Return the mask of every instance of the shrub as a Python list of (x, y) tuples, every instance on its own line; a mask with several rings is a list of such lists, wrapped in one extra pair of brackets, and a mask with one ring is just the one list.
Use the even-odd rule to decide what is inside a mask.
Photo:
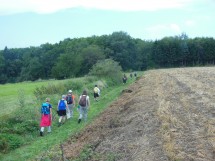
[(67, 92), (69, 89), (75, 90), (73, 89), (80, 90), (81, 89), (84, 83), (83, 81), (71, 81), (73, 80), (69, 81), (66, 83), (65, 84), (65, 88)]
[(101, 77), (110, 79), (110, 82), (113, 82), (114, 85), (121, 83), (122, 77), (122, 69), (118, 62), (115, 61), (111, 59), (108, 59), (100, 61), (93, 66), (89, 73), (89, 75), (97, 76), (97, 77), (101, 78)]
[(21, 108), (25, 106), (25, 94), (23, 89), (20, 89), (18, 92), (18, 97), (19, 107)]
[(0, 134), (0, 148), (1, 146), (0, 151), (2, 153), (6, 153), (10, 150), (11, 150), (15, 149), (19, 147), (23, 144), (24, 144), (24, 140), (21, 136), (14, 134)]
[(0, 135), (0, 153), (7, 153), (9, 150), (9, 146), (8, 142), (5, 138)]

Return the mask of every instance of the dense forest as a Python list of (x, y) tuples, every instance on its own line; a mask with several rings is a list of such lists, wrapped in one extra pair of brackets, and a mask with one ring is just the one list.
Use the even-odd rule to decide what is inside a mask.
[(34, 81), (40, 79), (61, 79), (82, 76), (88, 74), (93, 65), (100, 61), (107, 59), (112, 59), (120, 64), (123, 71), (130, 71), (143, 70), (155, 68), (183, 67), (196, 66), (215, 65), (215, 38), (197, 38), (191, 39), (184, 33), (178, 36), (170, 37), (165, 37), (161, 40), (149, 41), (133, 38), (125, 32), (121, 31), (119, 32), (114, 32), (110, 35), (94, 36), (83, 38), (76, 38), (72, 39), (68, 38), (55, 44), (48, 44), (50, 43), (43, 44), (38, 47), (18, 48), (14, 48), (10, 49), (5, 46), (5, 49), (0, 51), (0, 84), (8, 83), (12, 83), (24, 81)]

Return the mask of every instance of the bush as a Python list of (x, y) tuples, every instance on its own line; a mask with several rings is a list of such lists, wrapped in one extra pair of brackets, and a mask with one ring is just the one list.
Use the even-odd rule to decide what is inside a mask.
[(80, 90), (84, 87), (82, 86), (89, 83), (88, 80), (92, 80), (91, 81), (95, 78), (89, 78), (82, 80), (69, 80), (62, 83), (56, 84), (57, 85), (51, 84), (51, 83), (46, 86), (37, 87), (34, 92), (34, 96), (36, 97), (39, 102), (44, 101), (46, 97), (48, 97), (50, 95), (59, 95), (67, 93), (68, 90), (71, 89)]
[(8, 142), (4, 137), (0, 136), (0, 153), (7, 153), (9, 150), (9, 143)]
[(113, 82), (114, 85), (118, 84), (122, 82), (122, 69), (118, 62), (115, 61), (111, 59), (108, 59), (100, 61), (93, 66), (89, 73), (89, 75), (91, 75), (96, 76), (100, 78), (102, 77), (108, 79), (110, 79), (110, 82)]
[[(38, 129), (38, 121), (35, 119), (33, 120), (29, 118), (32, 117), (31, 114), (28, 113), (30, 111), (23, 110), (25, 111), (17, 109), (11, 116), (11, 117), (1, 121), (0, 124), (0, 153), (6, 153), (10, 152), (10, 151), (18, 148), (25, 144), (31, 142), (29, 141), (33, 141), (32, 137), (34, 137), (37, 135)], [(35, 115), (32, 114), (34, 117)]]
[(82, 87), (84, 82), (80, 81), (67, 81), (69, 82), (65, 83), (65, 86), (66, 92), (70, 89), (75, 90), (73, 89), (80, 90)]
[(6, 153), (10, 151), (8, 150), (12, 150), (15, 149), (19, 147), (23, 144), (24, 144), (24, 140), (21, 136), (14, 134), (0, 134), (0, 152), (2, 153)]

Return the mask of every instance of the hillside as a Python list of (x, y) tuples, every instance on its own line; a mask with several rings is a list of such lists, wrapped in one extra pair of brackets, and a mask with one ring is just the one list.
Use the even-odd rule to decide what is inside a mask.
[(115, 102), (95, 120), (93, 124), (89, 126), (80, 134), (71, 138), (61, 146), (63, 153), (62, 158), (72, 160), (78, 156), (84, 147), (88, 160), (96, 160), (143, 161), (168, 161), (172, 160), (183, 161), (209, 161), (215, 160), (215, 86), (215, 67), (205, 67), (203, 68), (187, 68), (155, 70), (147, 71), (144, 76), (138, 80), (127, 89), (123, 91), (121, 97)]

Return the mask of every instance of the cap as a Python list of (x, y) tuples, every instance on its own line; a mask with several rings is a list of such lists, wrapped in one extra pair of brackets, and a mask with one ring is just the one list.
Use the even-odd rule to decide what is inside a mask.
[(67, 91), (70, 93), (72, 93), (72, 90)]

